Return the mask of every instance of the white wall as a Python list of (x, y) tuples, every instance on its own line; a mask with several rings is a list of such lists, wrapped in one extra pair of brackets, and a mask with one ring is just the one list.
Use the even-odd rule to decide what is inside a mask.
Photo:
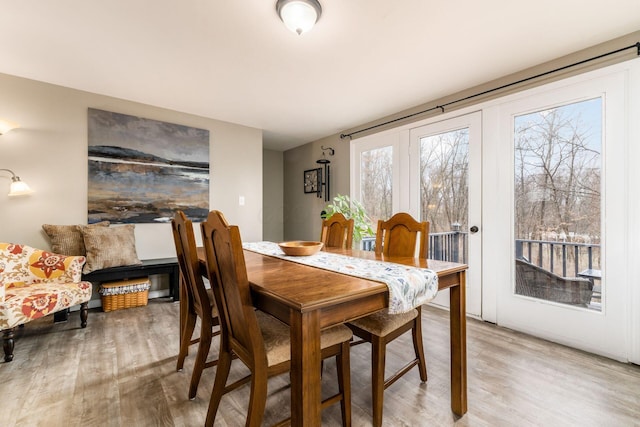
[[(87, 224), (87, 111), (89, 107), (210, 130), (210, 208), (221, 210), (230, 222), (239, 226), (244, 240), (262, 240), (262, 130), (76, 90), (7, 75), (0, 73), (0, 118), (20, 123), (21, 127), (0, 137), (0, 168), (10, 168), (36, 191), (33, 195), (16, 198), (8, 198), (10, 175), (0, 171), (0, 241), (22, 243), (41, 248), (49, 248), (49, 243), (41, 228), (42, 223), (59, 224)], [(136, 242), (139, 258), (146, 259), (176, 256), (169, 224), (136, 224)], [(245, 206), (239, 206), (239, 195), (245, 198)]]

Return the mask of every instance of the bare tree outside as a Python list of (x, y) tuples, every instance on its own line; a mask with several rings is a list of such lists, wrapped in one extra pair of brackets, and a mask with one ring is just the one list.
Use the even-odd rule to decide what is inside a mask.
[(419, 138), (420, 150), (420, 218), (430, 222), (430, 233), (429, 258), (458, 262), (467, 262), (468, 246), (467, 236), (469, 199), (468, 194), (469, 164), (469, 128), (464, 128)]
[(456, 229), (466, 230), (468, 225), (468, 181), (469, 129), (465, 128), (422, 138), (420, 140), (420, 172), (421, 218), (430, 222), (430, 233), (446, 232)]
[[(522, 115), (515, 118), (514, 140), (515, 148), (515, 229), (516, 239), (565, 242), (600, 244), (600, 223), (601, 125), (601, 99), (590, 100)], [(567, 251), (567, 253), (542, 254), (545, 259), (530, 260), (561, 275), (562, 260), (587, 266), (587, 260), (576, 259), (576, 251)], [(592, 255), (593, 268), (600, 268), (600, 250)], [(577, 258), (588, 256), (578, 252)], [(539, 251), (535, 250), (535, 254), (539, 257)]]
[(542, 239), (553, 234), (572, 241), (577, 239), (600, 240), (600, 145), (594, 142), (591, 127), (582, 118), (579, 110), (574, 111), (567, 106), (516, 117), (516, 185), (517, 237)]
[(392, 216), (392, 193), (393, 165), (392, 160), (393, 150), (393, 146), (389, 146), (370, 150), (362, 153), (360, 161), (361, 169), (361, 202), (370, 218), (372, 223), (372, 227), (375, 231), (379, 219), (385, 220)]

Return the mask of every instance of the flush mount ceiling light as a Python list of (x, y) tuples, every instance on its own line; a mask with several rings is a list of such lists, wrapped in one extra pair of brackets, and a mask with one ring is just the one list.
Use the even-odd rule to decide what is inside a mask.
[(287, 28), (299, 35), (310, 30), (319, 19), (323, 10), (318, 0), (278, 0), (276, 3), (276, 10), (279, 16)]

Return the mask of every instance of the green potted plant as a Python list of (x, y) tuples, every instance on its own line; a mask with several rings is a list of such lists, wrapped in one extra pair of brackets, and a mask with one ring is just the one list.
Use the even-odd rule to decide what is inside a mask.
[(346, 219), (354, 219), (354, 232), (353, 239), (356, 243), (362, 241), (363, 237), (372, 236), (374, 235), (374, 231), (371, 227), (371, 221), (367, 214), (365, 209), (361, 203), (356, 200), (352, 200), (349, 196), (338, 194), (331, 203), (326, 206), (323, 213), (322, 218), (327, 219), (331, 217), (334, 213), (342, 213)]

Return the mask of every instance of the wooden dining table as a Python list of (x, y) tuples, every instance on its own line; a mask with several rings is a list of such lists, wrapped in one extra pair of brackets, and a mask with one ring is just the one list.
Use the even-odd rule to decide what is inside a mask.
[[(342, 274), (290, 261), (245, 250), (245, 261), (254, 304), (257, 308), (274, 316), (290, 326), (291, 334), (291, 425), (296, 426), (321, 426), (320, 330), (352, 320), (372, 313), (388, 306), (389, 295), (387, 285), (380, 282)], [(439, 279), (439, 290), (450, 289), (451, 408), (454, 413), (462, 417), (467, 411), (467, 380), (465, 294), (467, 265), (456, 263), (407, 257), (387, 257), (368, 251), (337, 249), (328, 249), (329, 252), (361, 258), (377, 260), (430, 269), (436, 272)], [(199, 247), (198, 258), (204, 263), (204, 251)]]

